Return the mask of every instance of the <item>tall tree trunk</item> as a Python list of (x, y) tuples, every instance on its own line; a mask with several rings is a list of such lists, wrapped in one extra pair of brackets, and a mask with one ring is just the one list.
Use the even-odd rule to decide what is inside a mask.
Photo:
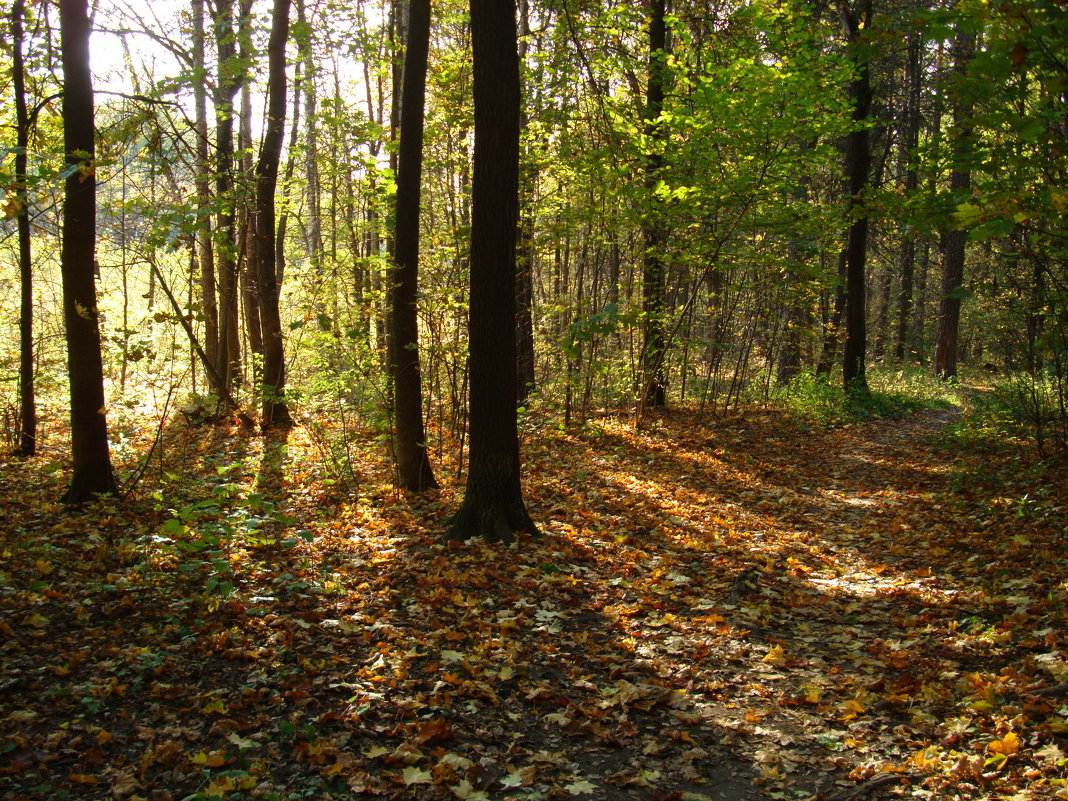
[[(252, 88), (247, 80), (242, 88), (239, 121), (238, 142), (240, 154), (240, 189), (238, 193), (239, 293), (244, 316), (245, 330), (249, 354), (259, 356), (261, 366), (264, 352), (260, 310), (257, 270), (257, 243), (255, 197), (256, 174), (253, 160), (252, 113)], [(247, 64), (252, 58), (250, 35), (242, 35), (239, 58)], [(250, 379), (255, 383), (258, 378), (254, 372), (255, 361), (249, 358)], [(242, 0), (243, 7), (250, 0)]]
[(868, 394), (866, 375), (866, 265), (869, 216), (864, 195), (869, 185), (871, 150), (868, 122), (872, 98), (867, 37), (872, 16), (872, 0), (864, 0), (859, 10), (855, 11), (843, 5), (840, 11), (852, 55), (855, 73), (850, 89), (854, 128), (847, 138), (845, 166), (849, 187), (848, 213), (852, 220), (845, 249), (846, 263), (846, 333), (843, 351), (843, 381), (847, 392), (862, 398)]
[(410, 0), (408, 32), (404, 65), (400, 119), (395, 220), (395, 266), (390, 296), (392, 320), (390, 341), (396, 423), (394, 445), (399, 485), (410, 491), (419, 492), (438, 487), (427, 455), (425, 427), (423, 418), (417, 308), (418, 296), (419, 237), (425, 93), (430, 30), (430, 0)]
[[(275, 243), (276, 279), (279, 285), (283, 284), (286, 271), (285, 241), (287, 232), (289, 213), (289, 203), (283, 203), (283, 209), (278, 218)], [(289, 138), (291, 142), (295, 142), (299, 131), (300, 113), (300, 103), (302, 87), (301, 74), (301, 66), (299, 62), (294, 66), (294, 88), (292, 106), (292, 119)], [(287, 159), (283, 182), (283, 196), (288, 196), (292, 185), (296, 161), (294, 154), (290, 152)], [(350, 191), (348, 197), (354, 197)]]
[(286, 63), (285, 50), (289, 27), (290, 0), (274, 0), (271, 30), (268, 45), (268, 106), (265, 132), (256, 169), (256, 274), (264, 353), (261, 406), (261, 425), (264, 430), (291, 425), (291, 419), (284, 395), (285, 363), (279, 303), (280, 288), (277, 279), (275, 259), (275, 208), (274, 199), (281, 151), (283, 146), (286, 109)]
[(210, 207), (211, 203), (208, 125), (207, 116), (207, 72), (205, 63), (204, 0), (191, 0), (193, 28), (192, 32), (193, 84), (195, 119), (195, 133), (197, 217), (196, 242), (202, 309), (204, 320), (204, 340), (207, 346), (205, 351), (209, 392), (218, 396), (220, 388), (214, 376), (221, 374), (217, 360), (219, 336), (219, 326)]
[[(959, 326), (965, 255), (966, 232), (957, 225), (944, 232), (943, 241), (941, 294), (937, 327), (934, 370), (937, 377), (946, 380), (956, 377)], [(972, 103), (961, 95), (966, 90), (959, 87), (953, 108), (954, 141), (952, 146), (953, 164), (950, 176), (950, 191), (954, 205), (966, 200), (970, 192), (971, 178), (968, 160), (970, 150)], [(975, 49), (975, 33), (959, 30), (955, 38), (954, 72), (958, 80), (962, 78)]]
[(306, 248), (312, 268), (317, 272), (321, 269), (323, 249), (322, 234), (322, 211), (320, 177), (318, 167), (317, 95), (315, 77), (315, 65), (311, 41), (311, 29), (308, 25), (305, 0), (296, 0), (297, 17), (300, 25), (299, 57), (304, 69), (305, 139), (305, 177), (307, 192)]
[[(922, 38), (915, 30), (908, 35), (906, 70), (906, 100), (901, 151), (905, 180), (906, 199), (915, 199), (918, 187), (918, 148), (919, 144), (921, 76), (920, 65)], [(916, 243), (915, 226), (911, 226), (911, 230), (907, 231), (902, 244), (899, 300), (895, 350), (895, 358), (899, 361), (916, 359), (915, 347), (910, 337), (909, 325), (912, 315), (916, 257)]]
[[(808, 263), (812, 255), (812, 247), (806, 243), (807, 237), (798, 232), (791, 235), (788, 248), (789, 266), (787, 270), (787, 296), (785, 305), (783, 342), (776, 370), (776, 380), (780, 383), (787, 383), (799, 374), (802, 366), (802, 333), (806, 326), (811, 279), (811, 272)], [(793, 194), (795, 203), (799, 209), (796, 218), (800, 224), (803, 212), (799, 210), (809, 202), (810, 175), (804, 172), (799, 178)], [(801, 141), (799, 145), (799, 154), (805, 154), (816, 146), (816, 141)]]
[(489, 541), (513, 542), (517, 532), (538, 533), (522, 498), (516, 406), (515, 274), (518, 203), (520, 85), (514, 0), (470, 0), (473, 61), (475, 138), (471, 223), (469, 340), (470, 363), (470, 462), (464, 499), (447, 536), (458, 541), (480, 536)]
[(32, 241), (27, 187), (28, 149), (30, 123), (25, 94), (25, 68), (22, 48), (25, 5), (24, 0), (14, 0), (11, 11), (11, 39), (13, 55), (12, 74), (16, 116), (16, 146), (14, 170), (14, 189), (18, 203), (17, 228), (20, 280), (20, 364), (19, 377), (20, 425), (18, 451), (21, 455), (30, 456), (36, 454), (37, 430), (33, 336), (33, 282)]
[(647, 210), (642, 224), (644, 241), (643, 282), (643, 321), (642, 384), (640, 406), (660, 408), (666, 405), (666, 344), (664, 324), (665, 281), (666, 277), (662, 251), (664, 241), (661, 205), (653, 195), (663, 167), (662, 143), (666, 131), (659, 120), (663, 108), (667, 53), (665, 14), (665, 0), (649, 0), (648, 49), (648, 78), (645, 111), (645, 132), (650, 150), (646, 157), (644, 182)]
[(64, 93), (62, 103), (66, 161), (71, 174), (66, 178), (63, 210), (61, 267), (70, 388), (73, 477), (62, 500), (72, 504), (88, 501), (97, 493), (115, 493), (117, 489), (110, 458), (105, 407), (104, 380), (95, 281), (95, 221), (96, 205), (94, 105), (89, 49), (90, 27), (86, 0), (61, 0), (60, 5), (61, 43)]
[(234, 0), (216, 0), (214, 12), (214, 23), (218, 54), (218, 74), (215, 95), (216, 129), (216, 191), (219, 208), (217, 220), (215, 245), (218, 258), (218, 285), (219, 329), (215, 347), (215, 362), (227, 392), (231, 392), (239, 359), (237, 335), (238, 310), (237, 241), (235, 225), (234, 148), (234, 98), (240, 86), (236, 66), (236, 38), (233, 23)]

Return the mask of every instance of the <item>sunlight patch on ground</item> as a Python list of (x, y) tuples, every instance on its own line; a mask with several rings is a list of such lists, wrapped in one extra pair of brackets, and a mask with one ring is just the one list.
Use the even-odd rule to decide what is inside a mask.
[(887, 597), (896, 593), (905, 592), (928, 596), (935, 596), (943, 600), (953, 599), (960, 594), (958, 590), (933, 583), (931, 579), (912, 580), (905, 578), (865, 572), (860, 572), (849, 575), (831, 578), (808, 577), (807, 581), (821, 592), (828, 595), (849, 595), (861, 598)]

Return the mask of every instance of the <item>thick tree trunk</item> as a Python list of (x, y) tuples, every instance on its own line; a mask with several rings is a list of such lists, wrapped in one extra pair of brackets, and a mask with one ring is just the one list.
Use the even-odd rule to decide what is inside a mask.
[(286, 65), (285, 50), (289, 27), (290, 0), (274, 0), (271, 31), (268, 46), (268, 105), (265, 133), (256, 168), (256, 263), (255, 268), (264, 354), (261, 405), (261, 425), (264, 430), (291, 425), (291, 419), (284, 395), (285, 375), (284, 346), (280, 319), (279, 294), (275, 260), (275, 210), (274, 197), (283, 142), (286, 107)]
[(864, 39), (867, 34), (872, 14), (872, 0), (865, 0), (859, 13), (843, 7), (841, 14), (852, 52), (855, 74), (850, 90), (854, 128), (847, 138), (845, 166), (849, 189), (848, 215), (852, 218), (845, 250), (846, 333), (843, 351), (843, 381), (846, 391), (858, 397), (867, 396), (866, 365), (866, 265), (869, 216), (864, 195), (868, 187), (871, 156), (870, 138), (867, 124), (872, 100), (869, 60), (864, 51), (868, 46)]
[(61, 42), (64, 89), (62, 107), (64, 126), (64, 149), (70, 174), (66, 180), (63, 213), (61, 267), (70, 388), (73, 477), (63, 500), (71, 505), (88, 501), (97, 493), (115, 493), (117, 489), (110, 458), (105, 407), (104, 380), (95, 283), (95, 222), (96, 204), (94, 106), (89, 50), (90, 27), (86, 0), (63, 0), (60, 4)]
[(488, 541), (511, 542), (518, 532), (538, 533), (522, 498), (516, 407), (515, 277), (518, 201), (520, 85), (514, 0), (470, 0), (473, 57), (475, 138), (470, 259), (470, 463), (464, 500), (447, 535), (459, 541), (481, 536)]
[(392, 320), (390, 341), (396, 423), (394, 446), (399, 485), (410, 491), (419, 492), (438, 487), (427, 454), (425, 429), (422, 411), (421, 373), (418, 343), (418, 291), (419, 237), (425, 92), (430, 30), (430, 0), (411, 0), (403, 77), (395, 219), (395, 266), (390, 296)]
[(645, 131), (651, 152), (647, 154), (644, 181), (647, 209), (642, 225), (644, 241), (643, 286), (643, 311), (642, 394), (640, 406), (658, 408), (666, 406), (666, 343), (664, 323), (665, 280), (666, 276), (662, 250), (664, 241), (661, 205), (653, 195), (663, 167), (663, 156), (660, 150), (665, 131), (659, 120), (663, 108), (667, 52), (666, 45), (665, 0), (649, 0), (648, 53), (648, 77), (645, 112)]
[(11, 25), (13, 58), (12, 73), (16, 118), (16, 148), (14, 170), (14, 189), (18, 203), (17, 228), (20, 280), (20, 360), (19, 383), (20, 423), (18, 451), (21, 455), (30, 456), (36, 453), (37, 427), (33, 335), (33, 282), (32, 241), (26, 180), (28, 165), (27, 153), (30, 124), (25, 92), (25, 70), (22, 47), (23, 41), (24, 0), (14, 0), (11, 12)]
[[(934, 370), (937, 377), (946, 380), (956, 377), (959, 327), (965, 256), (966, 232), (956, 226), (944, 232), (942, 262), (942, 281), (937, 328)], [(953, 120), (955, 139), (953, 145), (953, 165), (950, 177), (950, 192), (954, 204), (964, 202), (970, 193), (971, 183), (970, 169), (967, 163), (970, 150), (972, 103), (959, 97), (954, 101)], [(963, 75), (972, 56), (975, 45), (975, 33), (960, 31), (956, 35), (954, 73), (959, 77)]]

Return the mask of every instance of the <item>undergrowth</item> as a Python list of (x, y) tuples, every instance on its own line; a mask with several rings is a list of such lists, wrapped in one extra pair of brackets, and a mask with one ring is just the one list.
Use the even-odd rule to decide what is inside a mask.
[(769, 401), (782, 407), (787, 414), (806, 424), (824, 427), (835, 427), (876, 417), (898, 418), (923, 409), (940, 409), (964, 404), (964, 391), (957, 383), (940, 381), (920, 368), (905, 367), (892, 369), (876, 368), (869, 370), (867, 375), (870, 393), (865, 397), (857, 397), (846, 392), (839, 381), (809, 372), (802, 373), (784, 385), (773, 386), (769, 393)]

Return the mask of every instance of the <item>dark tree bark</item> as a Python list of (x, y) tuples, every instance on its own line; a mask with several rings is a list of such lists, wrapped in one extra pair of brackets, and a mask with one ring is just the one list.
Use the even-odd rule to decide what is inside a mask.
[(61, 268), (70, 389), (73, 477), (62, 501), (75, 505), (90, 500), (98, 493), (115, 493), (117, 489), (110, 458), (105, 407), (104, 380), (95, 283), (95, 244), (96, 184), (94, 170), (94, 105), (89, 52), (90, 27), (86, 0), (63, 0), (60, 4), (61, 43), (64, 91), (62, 105), (67, 172), (63, 210)]
[(403, 74), (395, 217), (395, 266), (390, 297), (392, 318), (390, 339), (396, 425), (394, 444), (399, 484), (409, 491), (420, 492), (437, 487), (427, 453), (422, 406), (421, 375), (418, 345), (418, 280), (420, 208), (425, 92), (430, 30), (430, 0), (410, 0), (409, 5), (408, 33)]
[(842, 5), (840, 12), (852, 54), (855, 74), (850, 90), (854, 128), (847, 138), (845, 166), (849, 189), (848, 213), (852, 220), (845, 250), (846, 266), (846, 321), (843, 354), (843, 380), (846, 391), (861, 398), (868, 395), (866, 376), (866, 265), (869, 216), (864, 195), (869, 185), (871, 150), (868, 122), (872, 99), (869, 58), (865, 53), (867, 45), (865, 41), (872, 17), (872, 1), (865, 0), (857, 11)]
[(11, 27), (13, 60), (12, 72), (16, 117), (16, 148), (14, 170), (15, 191), (18, 204), (17, 229), (20, 276), (20, 369), (19, 376), (20, 426), (18, 452), (25, 457), (36, 454), (37, 430), (33, 336), (33, 285), (32, 242), (26, 180), (28, 165), (27, 153), (30, 123), (26, 102), (24, 63), (22, 47), (23, 41), (24, 0), (14, 0), (11, 11)]
[[(918, 148), (919, 144), (921, 76), (920, 64), (922, 37), (916, 32), (911, 32), (908, 38), (906, 69), (906, 99), (901, 150), (904, 168), (906, 197), (910, 199), (915, 197), (918, 187)], [(916, 360), (915, 346), (911, 341), (909, 324), (912, 316), (916, 258), (916, 237), (914, 231), (908, 231), (902, 245), (899, 301), (895, 351), (897, 361)]]
[[(942, 260), (942, 280), (935, 348), (934, 372), (936, 376), (944, 380), (954, 378), (957, 374), (958, 339), (965, 255), (966, 232), (957, 225), (944, 232)], [(954, 205), (967, 199), (971, 186), (971, 176), (968, 161), (972, 131), (970, 121), (972, 114), (972, 103), (958, 95), (953, 106), (953, 125), (955, 137), (952, 148), (953, 164), (950, 176), (950, 191)], [(954, 72), (958, 78), (964, 74), (975, 47), (975, 34), (959, 30), (955, 39)]]
[(214, 11), (214, 23), (219, 65), (215, 101), (216, 123), (216, 191), (219, 204), (215, 242), (218, 265), (218, 338), (214, 344), (216, 368), (223, 381), (225, 391), (230, 392), (239, 366), (237, 327), (238, 311), (237, 248), (234, 187), (234, 98), (241, 84), (236, 67), (236, 38), (233, 23), (234, 0), (216, 0)]
[(268, 106), (265, 132), (256, 168), (255, 274), (264, 354), (261, 405), (261, 425), (265, 431), (272, 427), (284, 427), (292, 423), (284, 397), (285, 375), (284, 347), (279, 308), (279, 286), (277, 278), (275, 256), (275, 208), (274, 197), (283, 142), (286, 110), (286, 64), (285, 49), (289, 27), (290, 0), (274, 0), (271, 31), (268, 44)]
[(209, 393), (219, 394), (219, 386), (211, 376), (220, 374), (217, 360), (218, 352), (219, 326), (210, 207), (211, 203), (209, 148), (207, 110), (207, 72), (205, 64), (204, 0), (191, 0), (192, 28), (192, 50), (194, 82), (196, 177), (195, 182), (198, 212), (198, 222), (195, 240), (199, 267), (199, 280), (204, 321), (204, 340), (207, 345), (205, 366), (208, 376)]
[(515, 275), (518, 204), (520, 85), (514, 0), (470, 0), (473, 61), (475, 139), (471, 221), (469, 342), (470, 364), (470, 442), (469, 469), (464, 499), (447, 536), (460, 541), (480, 536), (491, 542), (512, 542), (517, 532), (538, 533), (522, 498), (516, 407)]
[(666, 342), (664, 324), (665, 287), (666, 275), (662, 251), (664, 241), (663, 222), (660, 218), (660, 204), (653, 194), (663, 168), (663, 156), (659, 149), (665, 134), (664, 127), (659, 121), (663, 108), (667, 51), (665, 16), (665, 0), (649, 0), (650, 11), (648, 33), (648, 77), (645, 113), (645, 132), (652, 150), (646, 157), (644, 183), (648, 208), (643, 224), (644, 250), (643, 275), (643, 312), (642, 391), (641, 406), (659, 408), (666, 406)]

